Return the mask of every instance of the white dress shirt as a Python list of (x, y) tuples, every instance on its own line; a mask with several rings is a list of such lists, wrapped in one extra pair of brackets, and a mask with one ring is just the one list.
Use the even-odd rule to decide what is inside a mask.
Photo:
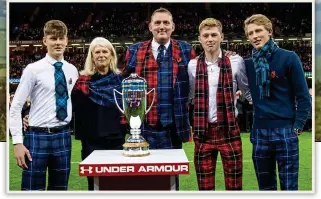
[[(248, 84), (248, 78), (247, 78), (245, 66), (243, 58), (238, 55), (229, 57), (231, 64), (233, 79), (233, 83), (234, 103), (236, 105), (237, 100), (235, 96), (237, 87), (243, 90), (243, 95), (247, 100), (252, 101)], [(209, 94), (209, 101), (208, 120), (211, 124), (217, 121), (217, 115), (216, 98), (220, 69), (218, 66), (218, 59), (213, 63), (208, 61), (205, 59), (207, 65)], [(188, 65), (188, 71), (190, 83), (190, 87), (189, 98), (191, 100), (195, 97), (195, 79), (197, 63), (197, 59), (191, 59)], [(238, 113), (236, 106), (235, 108), (235, 116), (237, 117)], [(219, 58), (222, 58), (222, 50), (219, 55)]]
[[(159, 52), (158, 49), (160, 45), (160, 44), (156, 42), (154, 38), (153, 38), (152, 42), (151, 46), (152, 44), (152, 52), (155, 59), (156, 61)], [(164, 54), (165, 56), (166, 51), (168, 48), (170, 44), (170, 40), (164, 45), (165, 47)]]
[(30, 96), (31, 105), (29, 115), (29, 126), (44, 127), (55, 127), (65, 125), (69, 123), (72, 117), (71, 92), (78, 78), (78, 72), (75, 66), (62, 59), (63, 66), (62, 69), (64, 73), (66, 80), (69, 98), (67, 101), (67, 118), (63, 121), (57, 120), (56, 115), (55, 81), (54, 73), (56, 68), (52, 65), (58, 61), (54, 59), (47, 54), (44, 58), (34, 63), (28, 65), (24, 70), (18, 87), (15, 93), (10, 109), (9, 126), (12, 137), (13, 144), (19, 143), (23, 143), (22, 132), (22, 123), (21, 112), (24, 104), (28, 96)]

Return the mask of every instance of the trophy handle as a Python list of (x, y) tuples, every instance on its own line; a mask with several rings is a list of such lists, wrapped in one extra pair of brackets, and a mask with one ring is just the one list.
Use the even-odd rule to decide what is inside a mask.
[(148, 92), (147, 92), (146, 96), (153, 91), (154, 91), (153, 99), (150, 106), (146, 111), (145, 113), (147, 114), (149, 112), (153, 105), (155, 98), (155, 88), (153, 88), (153, 89)]
[(113, 89), (114, 93), (113, 91), (114, 97), (114, 98), (116, 105), (120, 111), (124, 114), (124, 110), (122, 110), (118, 104), (115, 93), (116, 92), (122, 96), (123, 96), (123, 93), (121, 93), (115, 89)]

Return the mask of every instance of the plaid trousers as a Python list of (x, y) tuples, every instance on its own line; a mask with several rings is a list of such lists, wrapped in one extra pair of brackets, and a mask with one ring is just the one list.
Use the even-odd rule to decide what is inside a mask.
[[(159, 121), (156, 127), (152, 127), (149, 125), (145, 123), (142, 126), (142, 135), (146, 140), (149, 144), (149, 149), (181, 149), (182, 147), (182, 142), (178, 136), (175, 125), (172, 124), (166, 127), (159, 127)], [(179, 176), (175, 174), (176, 190), (177, 192), (179, 189)]]
[(174, 124), (169, 125), (166, 127), (161, 127), (158, 122), (156, 126), (155, 127), (151, 127), (151, 126), (145, 123), (142, 126), (142, 135), (146, 140), (149, 144), (149, 148), (152, 149), (181, 149), (182, 147), (182, 142), (176, 132), (176, 128)]
[(276, 169), (276, 164), (278, 165), (278, 169), (281, 188), (281, 190), (298, 190), (298, 181), (299, 159), (299, 151), (298, 138), (292, 128), (272, 128), (267, 129), (253, 129), (250, 139), (253, 145), (253, 150), (252, 157), (258, 182), (259, 188), (261, 190), (277, 190)]
[(71, 149), (71, 138), (69, 130), (66, 129), (56, 133), (40, 132), (26, 131), (24, 138), (24, 145), (29, 151), (32, 157), (32, 161), (30, 161), (26, 158), (28, 169), (23, 169), (22, 176), (21, 190), (45, 190), (46, 184), (46, 173), (48, 167), (48, 190), (67, 190), (70, 171)]
[(194, 162), (196, 171), (197, 179), (199, 190), (215, 190), (215, 179), (216, 165), (218, 152), (220, 152), (221, 157), (223, 165), (225, 184), (226, 190), (242, 190), (242, 171), (243, 167), (242, 156), (242, 144), (240, 136), (229, 139), (221, 139), (224, 132), (217, 131), (217, 125), (209, 125), (209, 135), (204, 136), (200, 139), (198, 136), (194, 136), (195, 147), (194, 152)]

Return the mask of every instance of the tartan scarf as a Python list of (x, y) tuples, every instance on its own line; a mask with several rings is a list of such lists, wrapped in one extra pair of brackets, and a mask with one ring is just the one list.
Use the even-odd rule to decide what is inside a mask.
[[(220, 68), (218, 85), (216, 97), (217, 117), (218, 129), (225, 129), (227, 126), (229, 131), (233, 131), (237, 128), (235, 116), (234, 96), (233, 91), (233, 82), (231, 64), (229, 58), (223, 55), (222, 54), (222, 58), (218, 58), (218, 65)], [(200, 137), (204, 135), (208, 134), (208, 108), (209, 104), (208, 83), (208, 75), (204, 52), (198, 57), (197, 63), (196, 73), (195, 90), (195, 100), (194, 107), (195, 105), (194, 120), (194, 126), (196, 134)]]
[(256, 72), (256, 84), (259, 88), (260, 94), (260, 99), (262, 99), (265, 97), (269, 97), (270, 95), (270, 68), (267, 60), (278, 48), (277, 44), (270, 38), (268, 42), (260, 49), (258, 50), (254, 48), (253, 47), (252, 53), (252, 57), (254, 64)]
[[(113, 73), (110, 73), (101, 78), (97, 80), (93, 80), (91, 76), (80, 75), (74, 87), (74, 90), (78, 90), (82, 92), (87, 96), (95, 103), (101, 106), (110, 107), (108, 108), (116, 107), (115, 101), (114, 98), (113, 89), (115, 89), (121, 92), (121, 88), (122, 78), (121, 76)], [(121, 108), (122, 106), (122, 100), (121, 96), (116, 94), (116, 98), (118, 103)]]

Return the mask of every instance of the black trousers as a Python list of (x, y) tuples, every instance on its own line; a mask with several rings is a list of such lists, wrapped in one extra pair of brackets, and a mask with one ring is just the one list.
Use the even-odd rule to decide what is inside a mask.
[[(115, 138), (105, 137), (99, 137), (99, 138), (88, 140), (81, 140), (82, 148), (81, 155), (83, 160), (87, 157), (95, 150), (122, 150), (123, 146), (122, 148), (123, 143), (124, 145), (125, 139), (120, 137)], [(87, 177), (88, 185), (88, 190), (94, 190), (94, 182), (93, 177)]]

